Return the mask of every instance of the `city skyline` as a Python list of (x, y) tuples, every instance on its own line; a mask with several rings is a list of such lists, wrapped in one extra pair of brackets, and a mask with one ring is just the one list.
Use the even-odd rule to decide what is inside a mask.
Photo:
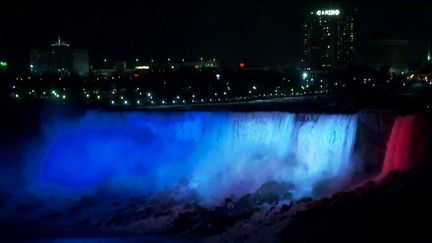
[(411, 3), (400, 1), (396, 3), (386, 2), (349, 4), (344, 2), (322, 3), (291, 1), (275, 1), (267, 2), (259, 1), (211, 2), (193, 1), (178, 3), (171, 1), (148, 1), (136, 2), (126, 1), (119, 7), (100, 2), (84, 3), (79, 1), (72, 4), (67, 2), (41, 1), (36, 3), (21, 1), (7, 4), (1, 11), (6, 20), (3, 27), (3, 33), (0, 37), (0, 52), (3, 57), (10, 58), (17, 53), (30, 49), (44, 47), (59, 35), (76, 48), (89, 49), (93, 61), (103, 59), (106, 55), (115, 59), (185, 58), (189, 60), (196, 59), (202, 56), (216, 58), (221, 61), (232, 65), (241, 60), (264, 65), (295, 64), (302, 58), (302, 25), (310, 10), (329, 7), (358, 8), (359, 43), (369, 39), (374, 33), (385, 32), (400, 39), (407, 39), (410, 44), (410, 60), (415, 61), (422, 58), (427, 51), (427, 44), (430, 38), (431, 23), (424, 20), (431, 7), (427, 3), (419, 1)]

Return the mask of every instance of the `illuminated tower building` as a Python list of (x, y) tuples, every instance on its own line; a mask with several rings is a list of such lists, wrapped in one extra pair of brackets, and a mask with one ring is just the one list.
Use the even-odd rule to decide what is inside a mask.
[(83, 76), (88, 76), (89, 72), (89, 59), (87, 50), (77, 49), (70, 48), (70, 45), (61, 40), (59, 36), (57, 41), (48, 48), (42, 49), (35, 49), (31, 50), (31, 55), (30, 70), (33, 75), (42, 75), (48, 73), (56, 74), (61, 75), (71, 75), (71, 74)]
[(354, 47), (356, 35), (355, 30), (355, 24), (354, 11), (350, 14), (346, 13), (342, 10), (338, 9), (329, 9), (325, 10), (319, 10), (313, 11), (308, 14), (307, 20), (304, 24), (303, 28), (304, 32), (303, 36), (304, 46), (304, 68), (307, 70), (327, 70), (337, 68), (342, 68), (352, 66), (354, 62)]

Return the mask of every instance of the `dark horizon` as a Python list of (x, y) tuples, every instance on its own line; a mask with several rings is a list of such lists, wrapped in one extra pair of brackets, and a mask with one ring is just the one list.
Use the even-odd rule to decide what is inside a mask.
[(397, 38), (409, 40), (411, 62), (419, 60), (426, 54), (427, 44), (431, 37), (432, 22), (426, 21), (428, 13), (432, 12), (432, 6), (425, 1), (383, 1), (351, 3), (342, 1), (318, 2), (284, 1), (280, 0), (266, 1), (186, 1), (180, 3), (166, 0), (164, 1), (124, 1), (120, 4), (112, 4), (107, 2), (61, 1), (17, 1), (5, 3), (0, 10), (3, 21), (2, 33), (0, 37), (0, 58), (15, 59), (17, 55), (27, 55), (29, 49), (47, 47), (56, 40), (59, 35), (72, 46), (89, 50), (92, 62), (105, 58), (132, 60), (138, 58), (142, 60), (171, 58), (178, 59), (196, 60), (201, 57), (215, 58), (224, 63), (232, 65), (242, 60), (255, 64), (264, 65), (296, 64), (302, 58), (302, 25), (309, 10), (324, 7), (358, 8), (358, 35), (357, 42), (361, 43), (375, 33), (389, 33)]

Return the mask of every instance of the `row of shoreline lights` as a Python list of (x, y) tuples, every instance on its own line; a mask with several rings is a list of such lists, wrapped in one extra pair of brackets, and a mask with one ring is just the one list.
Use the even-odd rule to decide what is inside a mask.
[[(199, 61), (211, 61), (216, 62), (216, 58), (208, 58), (200, 57)], [(109, 61), (108, 58), (104, 58), (103, 61), (105, 63), (107, 63)], [(186, 59), (185, 58), (181, 58), (181, 62), (186, 62)], [(135, 62), (140, 62), (140, 60), (141, 59), (137, 58), (136, 57)], [(172, 61), (172, 58), (167, 58), (167, 61), (170, 62)], [(155, 59), (150, 59), (150, 62), (153, 63), (155, 62)]]
[[(274, 93), (267, 94), (263, 94), (255, 95), (255, 97), (270, 97), (280, 95), (286, 96), (288, 94), (280, 93), (278, 87)], [(67, 98), (66, 94), (59, 94), (55, 89), (50, 92), (54, 98), (59, 98), (64, 100)], [(181, 97), (177, 95), (176, 99), (172, 99), (172, 104), (184, 104), (189, 103), (185, 99), (181, 99)], [(194, 95), (192, 95), (191, 103), (203, 103), (206, 99), (200, 99), (200, 101), (195, 99), (197, 97)], [(208, 99), (209, 102), (215, 102), (219, 101), (219, 102), (224, 100), (226, 101), (229, 99), (226, 97), (224, 98), (217, 98), (213, 99), (213, 98)], [(128, 105), (129, 103), (128, 99), (124, 96), (120, 96), (121, 103)], [(156, 103), (150, 93), (147, 94), (150, 95), (150, 102), (152, 105)], [(252, 90), (249, 91), (250, 95), (253, 91), (257, 91), (257, 86), (252, 86)], [(16, 98), (18, 98), (21, 96), (15, 92), (11, 94)], [(136, 102), (137, 105), (141, 105), (142, 101), (141, 99), (137, 99)], [(110, 103), (113, 105), (117, 103), (113, 98)], [(103, 96), (97, 95), (97, 100), (101, 100)], [(90, 98), (90, 94), (87, 93), (85, 96), (88, 100)], [(162, 100), (162, 104), (169, 104), (164, 100)], [(35, 94), (34, 89), (28, 94)], [(223, 95), (226, 96), (228, 92), (223, 92)], [(246, 97), (240, 97), (240, 99), (248, 99)], [(43, 95), (48, 94), (44, 90)], [(291, 89), (292, 94), (295, 89)], [(213, 94), (217, 97), (218, 93)], [(309, 85), (306, 85), (306, 88), (309, 88)], [(239, 99), (238, 97), (230, 99)], [(303, 91), (305, 89), (302, 85)]]

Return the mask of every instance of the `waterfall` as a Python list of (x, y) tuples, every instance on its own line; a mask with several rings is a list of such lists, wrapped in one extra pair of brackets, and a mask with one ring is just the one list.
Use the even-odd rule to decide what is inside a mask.
[(390, 171), (404, 171), (413, 168), (421, 160), (424, 155), (426, 147), (426, 142), (425, 135), (426, 132), (424, 119), (420, 116), (404, 116), (396, 119), (394, 124), (392, 130), (389, 140), (381, 173), (377, 179), (381, 179), (387, 175)]
[(350, 174), (350, 159), (356, 137), (357, 115), (299, 115), (281, 112), (263, 112), (247, 113), (225, 112), (169, 112), (165, 113), (149, 112), (105, 112), (93, 111), (77, 119), (53, 119), (43, 121), (43, 142), (32, 154), (31, 160), (38, 161), (28, 170), (29, 180), (33, 180), (37, 191), (41, 191), (39, 187), (53, 187), (57, 189), (95, 190), (108, 185), (112, 188), (131, 188), (145, 192), (156, 192), (176, 183), (180, 178), (186, 178), (202, 198), (209, 200), (235, 194), (240, 196), (245, 193), (252, 192), (264, 183), (270, 180), (289, 182), (295, 185), (295, 197), (309, 195), (316, 184), (323, 180), (342, 178)]

